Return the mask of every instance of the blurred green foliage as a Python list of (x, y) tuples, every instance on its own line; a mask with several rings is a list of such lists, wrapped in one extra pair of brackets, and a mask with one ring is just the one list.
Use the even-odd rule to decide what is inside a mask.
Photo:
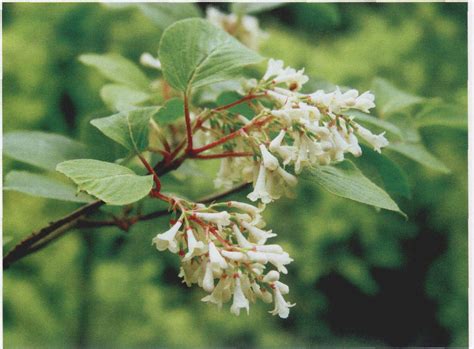
[[(453, 172), (448, 175), (435, 173), (400, 157), (399, 163), (407, 170), (413, 198), (396, 197), (409, 221), (394, 213), (374, 209), (333, 196), (307, 182), (300, 183), (296, 200), (281, 200), (270, 207), (266, 217), (284, 247), (295, 259), (285, 280), (291, 287), (290, 300), (298, 303), (287, 322), (271, 317), (265, 304), (253, 305), (250, 316), (235, 317), (199, 301), (204, 295), (199, 289), (187, 289), (178, 278), (178, 262), (173, 254), (159, 253), (150, 246), (151, 238), (165, 226), (166, 219), (140, 223), (127, 234), (114, 228), (71, 233), (55, 244), (15, 265), (4, 273), (4, 347), (114, 347), (172, 346), (177, 347), (338, 345), (467, 346), (467, 131), (432, 126), (424, 128), (422, 134), (425, 143)], [(286, 5), (258, 15), (270, 35), (263, 47), (263, 55), (282, 59), (291, 66), (304, 67), (317, 86), (327, 82), (364, 90), (377, 75), (387, 79), (404, 90), (424, 97), (440, 97), (466, 110), (467, 54), (467, 4), (420, 3), (416, 4), (301, 4)], [(59, 132), (86, 141), (99, 136), (87, 122), (93, 117), (107, 115), (98, 93), (104, 81), (98, 74), (81, 65), (76, 58), (81, 54), (115, 52), (135, 61), (145, 51), (156, 53), (162, 29), (137, 9), (111, 7), (95, 4), (5, 4), (3, 14), (3, 126), (5, 131), (21, 129)], [(75, 204), (29, 197), (7, 191), (4, 195), (4, 250), (10, 248), (24, 236), (73, 209)], [(192, 181), (191, 197), (212, 191), (212, 174), (218, 164), (210, 163), (197, 177), (195, 164), (189, 164), (164, 180), (168, 189), (179, 190), (182, 180)], [(4, 171), (30, 168), (5, 158)], [(112, 148), (104, 146), (100, 151), (104, 158), (115, 159)]]

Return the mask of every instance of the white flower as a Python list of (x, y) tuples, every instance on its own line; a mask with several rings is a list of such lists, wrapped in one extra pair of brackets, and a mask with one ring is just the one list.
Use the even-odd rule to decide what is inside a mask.
[(222, 269), (226, 269), (228, 266), (227, 262), (225, 260), (219, 252), (218, 250), (212, 241), (210, 242), (209, 243), (209, 257), (210, 261), (213, 271), (218, 272)]
[(289, 313), (289, 308), (294, 306), (296, 304), (289, 304), (291, 303), (285, 301), (283, 297), (279, 288), (275, 286), (274, 291), (274, 296), (275, 306), (274, 310), (273, 310), (269, 312), (273, 315), (277, 315), (281, 318), (287, 319), (286, 318), (288, 317)]
[(298, 152), (295, 164), (295, 172), (296, 174), (300, 174), (303, 168), (309, 164), (308, 151), (308, 144), (312, 141), (309, 139), (304, 135), (300, 136), (298, 136), (295, 141), (295, 145), (298, 149)]
[(333, 138), (332, 138), (335, 145), (336, 149), (341, 151), (344, 152), (349, 148), (349, 144), (347, 142), (342, 136), (339, 132), (336, 126), (333, 126), (329, 128), (329, 129), (331, 133)]
[(270, 153), (267, 149), (264, 144), (260, 144), (259, 148), (260, 148), (264, 166), (268, 169), (272, 171), (276, 170), (279, 166), (279, 163), (277, 158)]
[(277, 151), (275, 150), (281, 147), (281, 144), (286, 134), (286, 132), (285, 130), (281, 130), (279, 134), (270, 142), (269, 149), (272, 151)]
[(362, 151), (359, 145), (358, 140), (354, 133), (350, 131), (349, 136), (349, 147), (347, 150), (355, 156), (357, 157), (362, 155)]
[(293, 261), (293, 259), (289, 257), (288, 253), (284, 252), (285, 253), (266, 253), (269, 262), (275, 266), (279, 272), (281, 272), (285, 274), (289, 273), (288, 272), (285, 266)]
[(282, 73), (283, 71), (284, 62), (281, 60), (275, 60), (271, 58), (270, 58), (268, 62), (267, 70), (264, 75), (262, 79), (265, 81), (272, 77), (276, 76)]
[(353, 107), (353, 108), (358, 109), (367, 113), (369, 113), (369, 109), (374, 108), (375, 106), (374, 99), (375, 101), (375, 96), (368, 91), (366, 91), (357, 98)]
[(240, 309), (246, 308), (245, 309), (247, 310), (247, 314), (249, 314), (249, 302), (247, 298), (245, 296), (243, 292), (241, 286), (240, 279), (241, 278), (237, 277), (234, 279), (235, 285), (233, 299), (233, 303), (230, 310), (232, 314), (239, 315), (240, 313)]
[(241, 222), (242, 226), (248, 231), (251, 237), (255, 240), (257, 244), (262, 245), (260, 244), (265, 244), (266, 240), (277, 235), (271, 232), (271, 230), (267, 231), (265, 231), (249, 224), (249, 223), (242, 221)]
[(152, 56), (150, 53), (146, 52), (140, 56), (140, 62), (142, 65), (147, 67), (156, 69), (161, 70), (161, 64), (160, 60)]
[(286, 83), (290, 89), (295, 91), (299, 90), (302, 86), (304, 84), (309, 80), (308, 76), (304, 75), (304, 69), (297, 71), (293, 68), (287, 67), (278, 76), (274, 78), (273, 82), (277, 84), (282, 83)]
[(161, 234), (158, 234), (154, 239), (153, 237), (152, 243), (156, 245), (156, 247), (159, 251), (163, 251), (167, 249), (173, 253), (177, 253), (179, 248), (175, 239), (176, 235), (182, 224), (182, 221), (178, 220), (169, 230)]
[(277, 172), (289, 186), (296, 186), (298, 181), (296, 177), (296, 176), (293, 175), (284, 170), (283, 168), (279, 167), (277, 170)]
[(192, 262), (186, 262), (182, 263), (182, 265), (180, 269), (179, 277), (183, 277), (183, 283), (186, 283), (187, 286), (191, 288), (192, 284), (198, 282), (199, 271), (201, 268), (201, 264), (197, 263), (190, 261)]
[(220, 164), (220, 168), (216, 178), (214, 181), (214, 184), (216, 188), (220, 188), (222, 187), (228, 189), (232, 187), (233, 182), (231, 178), (232, 178), (233, 172), (231, 164), (231, 159), (227, 158), (223, 158)]
[(266, 187), (266, 171), (265, 166), (261, 163), (257, 179), (253, 191), (246, 196), (252, 201), (256, 201), (260, 199), (264, 204), (269, 203), (273, 200), (269, 193), (267, 192)]
[(324, 93), (326, 92), (322, 90), (318, 90), (313, 93), (309, 95), (310, 100), (314, 103), (318, 105), (320, 105), (329, 108), (334, 97), (334, 92), (328, 93)]
[(278, 103), (283, 106), (284, 105), (290, 100), (290, 97), (287, 96), (276, 92), (271, 90), (267, 90), (266, 93), (269, 97)]
[(385, 132), (381, 133), (382, 134), (376, 135), (372, 134), (370, 131), (359, 125), (357, 125), (357, 132), (359, 136), (360, 136), (365, 140), (371, 145), (374, 147), (374, 150), (380, 153), (382, 147), (386, 147), (389, 143), (387, 139), (384, 136)]
[(259, 208), (249, 204), (236, 201), (228, 201), (227, 204), (229, 207), (233, 207), (245, 212), (249, 213), (250, 215), (255, 216), (259, 215), (262, 210), (262, 208)]
[(183, 261), (187, 261), (191, 259), (193, 257), (201, 254), (205, 252), (206, 252), (206, 247), (202, 241), (197, 241), (191, 228), (187, 228), (186, 230), (187, 238), (188, 251), (185, 256), (184, 255)]
[(271, 244), (269, 245), (261, 245), (255, 246), (255, 250), (259, 252), (272, 253), (282, 253), (284, 252), (282, 247), (279, 245), (275, 244)]
[(279, 272), (275, 271), (276, 270), (271, 270), (271, 271), (267, 273), (264, 277), (262, 281), (266, 283), (271, 283), (275, 282), (279, 280), (280, 276)]
[(227, 302), (231, 297), (230, 287), (232, 279), (226, 276), (221, 277), (221, 278), (211, 294), (201, 299), (204, 302), (209, 302), (217, 305), (219, 309), (221, 308), (223, 303)]
[(285, 284), (277, 280), (276, 279), (275, 286), (278, 287), (281, 293), (282, 294), (284, 295), (289, 293), (289, 289), (288, 285)]
[(212, 292), (214, 289), (214, 280), (212, 266), (210, 262), (208, 262), (207, 264), (206, 262), (206, 267), (204, 276), (203, 281), (203, 289), (207, 292)]
[(248, 258), (253, 262), (265, 264), (268, 262), (268, 259), (265, 253), (252, 251), (248, 251), (247, 254)]
[(225, 226), (229, 225), (231, 223), (230, 218), (230, 214), (226, 211), (220, 211), (222, 212), (210, 213), (200, 212), (196, 212), (195, 215), (196, 217), (201, 219), (218, 225)]
[(264, 289), (266, 288), (262, 288), (254, 281), (251, 285), (251, 287), (256, 296), (263, 300), (266, 303), (271, 303), (272, 301), (272, 294), (269, 292)]
[(241, 252), (233, 251), (222, 250), (221, 253), (221, 255), (231, 260), (236, 261), (240, 261), (238, 262), (244, 261), (247, 259), (245, 255)]
[(240, 247), (248, 249), (253, 247), (253, 243), (252, 245), (243, 235), (239, 229), (237, 225), (233, 225), (232, 228), (235, 236)]

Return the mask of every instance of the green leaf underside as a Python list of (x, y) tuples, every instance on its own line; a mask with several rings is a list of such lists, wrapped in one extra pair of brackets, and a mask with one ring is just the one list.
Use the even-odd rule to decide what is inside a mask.
[(150, 98), (150, 95), (142, 91), (120, 84), (107, 84), (102, 87), (100, 91), (100, 95), (105, 104), (112, 110), (117, 111), (126, 111), (135, 108), (134, 106), (145, 101)]
[(77, 160), (72, 160), (61, 163), (57, 166), (57, 170), (71, 179), (78, 185), (78, 189), (86, 192), (111, 205), (125, 205), (135, 202), (148, 195), (153, 185), (153, 175), (141, 176), (137, 175), (131, 170), (122, 166), (106, 162), (90, 159), (79, 159)]
[(385, 209), (398, 212), (404, 215), (400, 210), (398, 206), (385, 191), (376, 185), (363, 175), (361, 171), (349, 160), (346, 160), (334, 166), (320, 166), (312, 168), (303, 172), (303, 178), (313, 180), (328, 191), (336, 195), (366, 204)]
[(88, 156), (87, 147), (81, 143), (70, 139), (61, 135), (36, 131), (16, 131), (5, 134), (3, 138), (3, 150), (4, 154), (16, 160), (30, 164), (46, 170), (54, 170), (57, 164), (64, 161)]
[(402, 110), (411, 106), (419, 103), (423, 101), (424, 99), (418, 96), (414, 96), (399, 89), (387, 81), (380, 78), (376, 78), (372, 83), (372, 90), (376, 98), (377, 111), (378, 110), (382, 116), (396, 112)]
[(180, 98), (173, 98), (166, 101), (162, 108), (158, 111), (154, 117), (154, 119), (158, 124), (163, 125), (171, 124), (181, 118), (184, 114), (184, 101)]
[(75, 186), (61, 182), (43, 175), (33, 173), (24, 171), (11, 171), (5, 176), (4, 190), (21, 192), (29, 195), (46, 198), (67, 201), (85, 203), (93, 201), (93, 198), (83, 193), (77, 193)]
[(403, 139), (403, 134), (401, 130), (397, 126), (392, 123), (387, 121), (370, 115), (354, 109), (352, 109), (343, 113), (343, 114), (353, 118), (357, 122), (363, 125), (369, 125), (378, 127), (396, 136), (401, 139)]
[(180, 91), (187, 92), (192, 88), (196, 88), (228, 79), (238, 74), (241, 68), (247, 65), (258, 63), (263, 59), (260, 55), (246, 47), (227, 33), (203, 19), (192, 18), (179, 21), (167, 28), (161, 39), (159, 51), (159, 57), (165, 79), (170, 85)]
[(159, 107), (146, 107), (118, 113), (108, 117), (100, 118), (91, 120), (91, 124), (100, 130), (105, 135), (123, 146), (129, 150), (140, 152), (146, 149), (148, 145), (149, 122), (152, 116), (158, 111)]
[(149, 83), (148, 79), (142, 71), (131, 61), (117, 54), (84, 54), (79, 57), (79, 60), (84, 64), (95, 68), (106, 78), (112, 81), (142, 90), (147, 90)]
[(145, 4), (139, 4), (137, 5), (143, 13), (155, 23), (159, 28), (163, 30), (175, 22), (186, 18), (195, 17), (201, 17), (201, 13), (199, 9), (196, 4), (192, 3), (147, 3)]
[(363, 170), (367, 167), (372, 167), (379, 176), (385, 189), (388, 193), (402, 196), (407, 198), (411, 198), (411, 190), (406, 175), (400, 167), (393, 161), (383, 154), (379, 154), (366, 146), (360, 145), (364, 154), (358, 162), (361, 165)]
[(421, 164), (426, 167), (439, 172), (447, 174), (451, 172), (450, 170), (444, 163), (429, 152), (426, 149), (421, 143), (390, 143), (388, 149), (392, 150), (401, 154)]

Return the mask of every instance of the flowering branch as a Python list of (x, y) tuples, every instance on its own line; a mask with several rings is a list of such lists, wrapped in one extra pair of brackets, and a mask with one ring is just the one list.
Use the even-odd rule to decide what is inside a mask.
[[(168, 210), (161, 210), (143, 215), (138, 215), (127, 218), (119, 218), (111, 220), (94, 221), (84, 218), (93, 213), (105, 203), (97, 200), (80, 208), (67, 216), (56, 221), (25, 238), (8, 253), (3, 259), (3, 268), (6, 269), (12, 264), (37, 251), (42, 249), (65, 234), (72, 229), (91, 228), (96, 228), (110, 226), (116, 226), (123, 230), (127, 231), (133, 225), (141, 221), (146, 221), (161, 217), (170, 213)], [(249, 184), (241, 184), (229, 190), (216, 194), (200, 198), (196, 202), (205, 203), (212, 202), (249, 188)]]

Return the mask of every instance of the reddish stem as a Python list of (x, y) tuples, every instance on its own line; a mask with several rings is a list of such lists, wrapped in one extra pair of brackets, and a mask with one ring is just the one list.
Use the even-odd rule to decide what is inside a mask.
[(153, 179), (155, 183), (156, 188), (152, 189), (150, 193), (151, 197), (155, 197), (167, 202), (170, 202), (171, 198), (167, 197), (167, 196), (160, 193), (161, 187), (161, 183), (159, 178), (156, 172), (146, 160), (143, 156), (139, 155), (138, 156), (139, 158), (143, 164), (147, 169), (149, 173), (153, 175)]
[(220, 111), (229, 109), (236, 105), (240, 104), (246, 101), (247, 101), (260, 97), (260, 95), (256, 95), (250, 94), (238, 100), (226, 105), (216, 108), (213, 109), (213, 111)]
[(192, 158), (199, 159), (215, 159), (233, 157), (246, 157), (251, 156), (254, 154), (250, 152), (225, 152), (223, 153), (215, 154), (201, 155), (197, 154), (192, 156)]
[(270, 115), (269, 117), (256, 121), (245, 126), (221, 138), (202, 147), (193, 149), (193, 154), (198, 154), (207, 150), (211, 149), (228, 141), (234, 138), (240, 134), (249, 130), (250, 128), (263, 125), (264, 124), (272, 118)]
[(187, 145), (186, 152), (188, 153), (192, 153), (193, 149), (193, 142), (192, 135), (193, 131), (191, 121), (189, 109), (189, 105), (187, 93), (185, 93), (184, 96), (184, 110), (186, 126), (187, 138)]

